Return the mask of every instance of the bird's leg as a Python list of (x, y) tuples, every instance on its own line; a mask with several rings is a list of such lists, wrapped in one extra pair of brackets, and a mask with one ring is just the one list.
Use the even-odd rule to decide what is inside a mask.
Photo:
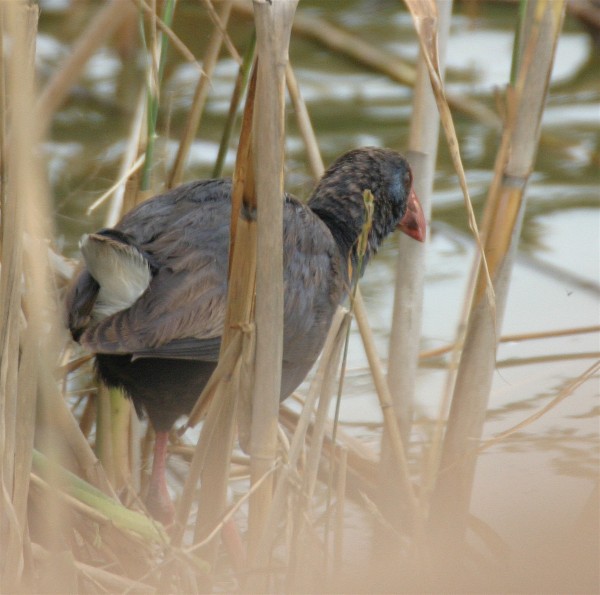
[(168, 440), (168, 431), (157, 431), (155, 436), (154, 455), (149, 487), (146, 499), (146, 506), (152, 517), (159, 521), (166, 526), (173, 522), (175, 511), (167, 487), (165, 472), (166, 472), (166, 463)]
[(221, 534), (225, 546), (231, 558), (234, 569), (237, 573), (241, 573), (246, 568), (246, 550), (241, 537), (239, 529), (234, 519), (230, 519), (224, 523)]

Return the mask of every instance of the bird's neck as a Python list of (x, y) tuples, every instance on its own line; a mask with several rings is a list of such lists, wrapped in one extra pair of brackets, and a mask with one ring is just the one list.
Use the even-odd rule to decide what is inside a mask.
[(319, 186), (315, 191), (308, 204), (312, 211), (323, 221), (330, 231), (345, 261), (351, 256), (355, 259), (355, 251), (358, 239), (362, 231), (365, 215), (365, 208), (362, 196), (358, 191), (340, 193), (339, 188), (334, 191), (328, 188)]
[(313, 211), (323, 221), (330, 231), (345, 261), (352, 255), (354, 257), (356, 245), (362, 228), (362, 224), (357, 224), (356, 220), (348, 217), (346, 223), (341, 219), (339, 215), (334, 212), (319, 208), (313, 209)]

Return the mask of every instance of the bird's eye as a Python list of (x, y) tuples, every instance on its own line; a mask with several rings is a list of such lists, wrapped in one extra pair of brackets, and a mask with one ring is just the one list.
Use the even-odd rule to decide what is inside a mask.
[(404, 175), (403, 179), (405, 188), (408, 190), (412, 187), (412, 180), (413, 182), (412, 176), (412, 172), (408, 169), (404, 174)]

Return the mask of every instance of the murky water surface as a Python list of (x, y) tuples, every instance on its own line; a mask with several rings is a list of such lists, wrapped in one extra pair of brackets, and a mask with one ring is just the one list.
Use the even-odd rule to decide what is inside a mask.
[[(600, 268), (600, 215), (599, 190), (600, 110), (599, 53), (578, 23), (567, 17), (559, 46), (543, 127), (544, 139), (528, 189), (528, 205), (503, 328), (504, 334), (555, 330), (599, 324)], [(572, 528), (598, 477), (599, 435), (599, 382), (596, 376), (543, 417), (483, 455), (478, 466), (473, 512), (486, 520), (517, 549), (539, 547), (547, 537)], [(46, 147), (49, 176), (55, 198), (59, 239), (66, 252), (74, 255), (79, 235), (102, 224), (105, 211), (86, 217), (85, 208), (114, 182), (132, 119), (135, 99), (143, 85), (143, 57), (131, 57), (125, 68), (114, 47), (101, 50), (87, 65), (85, 76), (57, 117)], [(326, 163), (349, 148), (369, 144), (407, 149), (413, 91), (300, 37), (293, 37), (290, 54)], [(484, 438), (511, 427), (549, 402), (565, 385), (591, 365), (600, 350), (598, 332), (534, 341), (501, 344)], [(437, 166), (433, 204), (433, 228), (428, 245), (422, 349), (444, 346), (454, 340), (473, 256), (473, 243), (468, 234), (462, 197), (443, 140)], [(448, 91), (465, 94), (493, 107), (495, 91), (508, 81), (517, 8), (510, 5), (458, 3), (448, 46)], [(352, 31), (393, 55), (414, 61), (417, 46), (409, 15), (393, 0), (320, 2), (303, 0), (297, 13), (326, 20)], [(191, 99), (198, 72), (171, 52), (161, 104), (161, 126), (155, 184), (157, 190), (170, 163)], [(224, 54), (213, 80), (206, 112), (191, 151), (185, 178), (209, 177), (215, 158), (237, 66)], [(349, 361), (350, 373), (340, 415), (350, 431), (377, 447), (381, 417), (358, 336), (354, 333)], [(42, 1), (41, 35), (37, 46), (42, 79), (55, 70), (90, 15), (87, 2), (67, 11), (69, 1)], [(499, 141), (496, 131), (456, 112), (456, 124), (472, 196), (478, 212), (486, 194)], [(381, 355), (386, 354), (391, 315), (396, 243), (392, 238), (371, 265), (362, 286)], [(442, 368), (422, 366), (417, 391), (417, 441), (424, 440), (428, 421), (437, 415), (446, 373)], [(211, 30), (198, 2), (181, 2), (174, 29), (199, 57)], [(287, 146), (288, 189), (306, 197), (312, 184), (301, 142), (289, 107)], [(246, 21), (236, 18), (230, 32), (241, 49), (251, 35)], [(233, 147), (228, 153), (227, 167), (230, 174), (235, 154)], [(519, 531), (524, 523), (544, 530)]]

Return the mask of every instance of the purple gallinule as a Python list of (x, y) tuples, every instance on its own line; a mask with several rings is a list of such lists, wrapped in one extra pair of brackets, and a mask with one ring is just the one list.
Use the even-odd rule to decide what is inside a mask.
[[(85, 263), (67, 295), (68, 324), (74, 339), (96, 356), (96, 373), (110, 387), (120, 387), (132, 400), (139, 415), (146, 411), (156, 432), (154, 461), (147, 499), (148, 509), (155, 518), (167, 524), (173, 519), (173, 507), (166, 487), (165, 472), (167, 434), (179, 416), (189, 413), (216, 366), (226, 309), (231, 181), (225, 178), (191, 182), (144, 202), (123, 217), (115, 227), (84, 236), (80, 244)], [(284, 341), (280, 398), (284, 399), (301, 383), (320, 353), (334, 312), (348, 291), (348, 259), (356, 261), (356, 245), (365, 219), (364, 190), (369, 189), (374, 197), (374, 210), (365, 262), (386, 237), (396, 228), (423, 242), (427, 224), (414, 191), (410, 166), (400, 154), (392, 150), (369, 147), (349, 151), (329, 166), (306, 205), (286, 193), (283, 223), (284, 259)]]

